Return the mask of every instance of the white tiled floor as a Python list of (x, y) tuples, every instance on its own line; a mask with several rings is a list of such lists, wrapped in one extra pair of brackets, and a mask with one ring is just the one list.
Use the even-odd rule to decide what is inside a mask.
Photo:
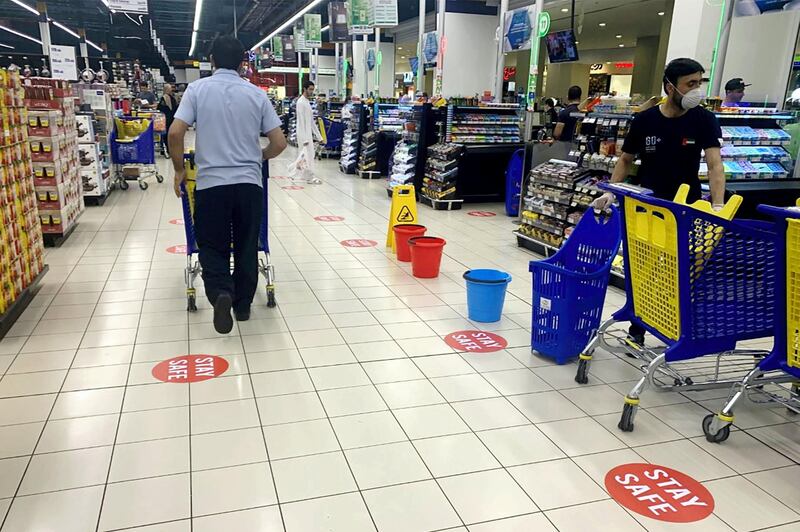
[[(367, 181), (338, 173), (335, 160), (317, 164), (326, 184), (288, 191), (282, 178), (270, 182), (271, 252), (277, 271), (278, 309), (267, 309), (262, 286), (250, 319), (225, 336), (213, 332), (210, 307), (201, 296), (196, 314), (185, 312), (183, 269), (186, 257), (166, 253), (166, 247), (184, 243), (183, 227), (169, 223), (182, 215), (169, 183), (114, 193), (105, 206), (88, 208), (65, 246), (47, 251), (50, 269), (34, 302), (0, 345), (0, 512), (3, 532), (139, 530), (155, 532), (358, 531), (403, 532), (446, 530), (474, 532), (624, 530), (800, 530), (800, 424), (781, 409), (740, 408), (735, 434), (724, 445), (706, 443), (699, 428), (702, 415), (719, 407), (721, 394), (646, 394), (634, 433), (621, 433), (616, 427), (623, 397), (640, 373), (629, 363), (599, 352), (588, 387), (574, 383), (575, 364), (559, 366), (529, 353), (530, 253), (516, 248), (511, 223), (496, 204), (477, 207), (500, 214), (490, 218), (418, 207), (421, 222), (448, 241), (439, 279), (418, 280), (383, 247), (389, 207), (383, 181)], [(715, 513), (700, 523), (673, 526), (629, 512), (611, 499), (602, 484), (606, 472), (619, 464), (648, 461), (678, 469), (704, 483), (716, 499)], [(482, 267), (500, 268), (513, 274), (502, 322), (483, 325), (467, 321), (463, 270)], [(230, 368), (217, 379), (189, 385), (159, 383), (150, 373), (157, 362), (191, 352), (226, 357)], [(508, 340), (508, 349), (490, 354), (456, 353), (441, 337), (462, 329), (493, 330)], [(354, 238), (376, 240), (377, 248), (346, 248), (338, 242)], [(605, 314), (622, 304), (623, 295), (611, 289)], [(271, 166), (276, 177), (294, 154), (292, 150)], [(318, 215), (343, 215), (344, 222), (315, 222)]]

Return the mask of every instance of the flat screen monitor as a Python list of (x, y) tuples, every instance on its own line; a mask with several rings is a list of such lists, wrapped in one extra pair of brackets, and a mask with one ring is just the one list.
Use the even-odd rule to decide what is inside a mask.
[(554, 63), (578, 61), (578, 53), (574, 31), (570, 29), (551, 33), (545, 36), (550, 63)]

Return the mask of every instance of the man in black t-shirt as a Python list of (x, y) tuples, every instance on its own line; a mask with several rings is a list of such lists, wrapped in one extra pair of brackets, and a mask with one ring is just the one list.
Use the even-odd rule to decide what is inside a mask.
[[(701, 187), (698, 174), (703, 151), (708, 168), (708, 179), (711, 191), (713, 209), (720, 210), (724, 202), (725, 180), (720, 148), (721, 129), (714, 114), (698, 106), (704, 97), (701, 87), (704, 69), (697, 61), (686, 58), (672, 60), (665, 69), (663, 80), (664, 90), (667, 94), (666, 101), (635, 116), (625, 139), (620, 156), (611, 177), (611, 183), (623, 182), (629, 175), (636, 156), (642, 161), (637, 176), (639, 185), (652, 190), (657, 198), (672, 200), (681, 184), (686, 183), (691, 187), (688, 201), (693, 202), (701, 198)], [(592, 203), (595, 209), (606, 209), (614, 200), (614, 194), (607, 192)], [(629, 332), (632, 340), (642, 346), (644, 335), (640, 327), (632, 326)]]
[(558, 113), (558, 117), (556, 125), (554, 129), (553, 136), (554, 140), (566, 142), (571, 142), (573, 138), (577, 121), (577, 117), (573, 117), (571, 114), (579, 112), (579, 104), (581, 100), (582, 90), (579, 86), (571, 86), (568, 90), (568, 104)]

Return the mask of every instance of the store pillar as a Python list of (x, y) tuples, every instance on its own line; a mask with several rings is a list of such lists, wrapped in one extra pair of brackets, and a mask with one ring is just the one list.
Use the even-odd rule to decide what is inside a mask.
[(42, 54), (49, 57), (50, 53), (51, 38), (50, 35), (49, 19), (45, 2), (37, 2), (37, 9), (39, 12), (39, 21), (40, 39), (42, 43)]
[(708, 76), (712, 77), (714, 66), (715, 49), (717, 44), (718, 29), (720, 25), (720, 17), (727, 16), (722, 11), (723, 6), (727, 6), (728, 2), (708, 2), (693, 0), (674, 0), (674, 5), (672, 9), (667, 50), (665, 63), (677, 58), (686, 57), (695, 59), (706, 69)]
[[(437, 21), (437, 31), (445, 49), (441, 55), (444, 64), (436, 67), (441, 69), (441, 95), (445, 97), (482, 95), (486, 91), (493, 93), (495, 89), (495, 77), (497, 70), (497, 48), (494, 44), (498, 21), (498, 6), (489, 6), (481, 2), (453, 2), (447, 4), (447, 10), (440, 11)], [(440, 0), (440, 8), (446, 2)]]

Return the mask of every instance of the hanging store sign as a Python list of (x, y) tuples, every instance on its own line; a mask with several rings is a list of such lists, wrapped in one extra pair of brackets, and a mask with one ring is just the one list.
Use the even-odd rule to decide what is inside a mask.
[(306, 45), (305, 29), (303, 25), (303, 21), (299, 21), (295, 23), (293, 30), (294, 48), (295, 52), (309, 52), (310, 48)]
[(321, 19), (321, 14), (305, 14), (304, 17), (305, 39), (305, 43), (308, 48), (320, 48), (322, 44)]
[(148, 0), (108, 0), (107, 4), (109, 9), (120, 12), (148, 14)]
[(367, 56), (366, 60), (369, 71), (371, 71), (375, 68), (377, 60), (376, 61), (376, 56), (374, 48), (370, 48), (367, 52)]
[(78, 74), (75, 50), (76, 47), (59, 45), (50, 45), (50, 54), (52, 78), (66, 80), (74, 81), (78, 79)]
[(533, 29), (536, 25), (535, 11), (535, 6), (530, 6), (510, 11), (506, 15), (504, 21), (503, 38), (504, 36), (503, 47), (504, 52), (510, 52), (522, 50), (527, 50), (531, 48)]
[(283, 57), (283, 61), (286, 62), (292, 63), (296, 62), (296, 51), (293, 36), (284, 35), (280, 37), (282, 38)]
[(348, 31), (350, 35), (367, 34), (371, 34), (373, 30), (372, 21), (372, 5), (370, 0), (350, 0), (347, 4), (347, 9)]
[(398, 9), (397, 0), (373, 0), (373, 25), (377, 27), (393, 27), (398, 25)]
[(423, 38), (424, 46), (423, 44), (422, 54), (425, 66), (435, 66), (437, 62), (437, 58), (439, 49), (438, 42), (437, 32), (434, 31), (423, 34)]
[(283, 54), (283, 41), (281, 36), (275, 36), (272, 40), (272, 54), (275, 61), (280, 61), (280, 62), (284, 61)]
[(348, 26), (347, 8), (344, 2), (330, 2), (328, 6), (329, 38), (331, 42), (345, 42), (349, 41)]

